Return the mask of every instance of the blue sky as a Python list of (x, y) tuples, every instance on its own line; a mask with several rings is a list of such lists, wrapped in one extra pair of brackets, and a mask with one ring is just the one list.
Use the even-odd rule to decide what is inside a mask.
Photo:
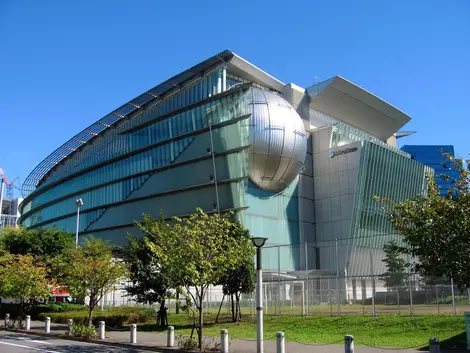
[(34, 167), (52, 151), (79, 131), (127, 101), (175, 74), (224, 49), (230, 49), (284, 82), (293, 82), (304, 87), (338, 74), (368, 90), (412, 116), (413, 120), (404, 129), (419, 131), (416, 135), (403, 140), (406, 144), (454, 144), (458, 155), (466, 157), (468, 152), (470, 85), (470, 0), (329, 1), (155, 1), (32, 1), (0, 0), (0, 74), (1, 132), (0, 163), (10, 180), (18, 176), (23, 181)]

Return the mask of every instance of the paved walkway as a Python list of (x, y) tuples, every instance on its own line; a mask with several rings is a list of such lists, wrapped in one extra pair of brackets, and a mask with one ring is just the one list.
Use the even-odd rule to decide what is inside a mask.
[[(305, 344), (288, 341), (288, 337), (286, 337), (286, 353), (344, 353), (344, 344)], [(137, 343), (139, 346), (152, 347), (159, 347), (166, 348), (166, 333), (137, 332)], [(252, 340), (234, 339), (230, 339), (230, 352), (235, 353), (256, 353), (256, 341)], [(407, 349), (396, 349), (362, 346), (355, 346), (355, 353), (415, 353), (419, 352), (424, 353), (429, 350)], [(106, 341), (117, 343), (130, 343), (130, 334), (129, 330), (121, 331), (106, 330)], [(265, 341), (264, 349), (265, 353), (276, 353), (276, 341)], [(64, 334), (66, 329), (65, 325), (51, 323), (51, 333)], [(31, 333), (44, 331), (44, 322), (31, 322)], [(207, 338), (205, 341), (211, 343), (218, 342), (218, 338)], [(441, 350), (441, 353), (456, 353), (456, 350), (450, 351)]]

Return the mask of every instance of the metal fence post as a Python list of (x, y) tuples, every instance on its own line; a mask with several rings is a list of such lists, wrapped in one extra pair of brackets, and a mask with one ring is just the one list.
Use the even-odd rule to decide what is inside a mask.
[(429, 341), (429, 352), (432, 353), (440, 353), (440, 348), (439, 339), (437, 338), (430, 338)]
[(374, 271), (373, 260), (372, 245), (372, 241), (370, 236), (369, 238), (369, 257), (370, 265), (371, 281), (372, 297), (371, 295), (372, 303), (372, 307), (373, 315), (375, 318), (376, 314), (375, 297), (375, 284)]
[(453, 314), (455, 317), (456, 313), (456, 304), (455, 299), (454, 286), (454, 282), (452, 277), (451, 280), (451, 287), (452, 303)]
[(280, 258), (281, 260), (280, 249), (280, 245), (277, 245), (277, 249), (278, 273), (278, 313), (280, 316), (281, 312), (281, 284), (280, 280), (281, 280), (280, 275), (281, 267)]
[(285, 353), (285, 336), (284, 332), (278, 332), (276, 333), (277, 341), (277, 348), (276, 353)]
[(31, 315), (30, 317), (30, 315), (26, 315), (25, 320), (25, 330), (30, 330)]
[(221, 353), (228, 353), (229, 351), (229, 341), (228, 332), (226, 329), (222, 329), (221, 332), (221, 346), (220, 344), (221, 349)]
[(409, 274), (409, 287), (410, 305), (410, 316), (412, 317), (414, 316), (413, 303), (413, 298), (412, 281), (412, 275), (410, 271)]
[(50, 333), (50, 317), (46, 317), (45, 320), (45, 333)]
[(99, 324), (99, 338), (100, 340), (104, 340), (105, 338), (105, 323), (104, 321), (100, 321)]
[(309, 302), (308, 293), (309, 295), (308, 286), (308, 244), (309, 243), (305, 242), (304, 251), (305, 249), (305, 255), (304, 253), (305, 261), (305, 277), (304, 282), (306, 282), (306, 287), (304, 284), (304, 299), (305, 307), (306, 309), (304, 314), (308, 316), (309, 314)]
[(174, 328), (173, 326), (169, 326), (167, 332), (167, 347), (173, 347), (174, 345)]
[(340, 287), (339, 268), (339, 264), (338, 241), (339, 240), (335, 239), (335, 248), (336, 268), (336, 291), (337, 309), (337, 313), (339, 317), (341, 310), (341, 303), (340, 296), (341, 298)]
[(137, 343), (137, 325), (135, 324), (131, 324), (130, 329), (130, 343), (134, 343), (133, 344)]
[(354, 353), (354, 337), (351, 335), (345, 335), (344, 337), (345, 353)]

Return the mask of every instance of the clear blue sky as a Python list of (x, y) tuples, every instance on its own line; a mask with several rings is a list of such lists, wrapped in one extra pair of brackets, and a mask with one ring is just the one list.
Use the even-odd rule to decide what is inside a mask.
[(284, 82), (293, 82), (304, 87), (337, 74), (347, 78), (399, 108), (414, 118), (404, 129), (419, 131), (416, 135), (403, 140), (408, 144), (454, 144), (458, 155), (465, 157), (470, 150), (469, 138), (470, 68), (470, 0), (330, 1), (214, 1), (34, 1), (0, 0), (0, 73), (1, 133), (0, 163), (10, 180), (18, 176), (23, 181), (32, 169), (52, 151), (79, 131), (125, 102), (173, 75), (224, 49), (230, 49)]

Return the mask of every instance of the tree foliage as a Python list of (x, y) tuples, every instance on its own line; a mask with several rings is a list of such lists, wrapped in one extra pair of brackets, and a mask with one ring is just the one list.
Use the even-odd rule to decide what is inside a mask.
[[(157, 319), (157, 326), (163, 327), (167, 325), (168, 323), (165, 305), (166, 299), (172, 295), (171, 284), (169, 280), (159, 266), (158, 261), (153, 254), (151, 249), (147, 243), (154, 243), (156, 240), (153, 234), (146, 234), (144, 238), (129, 238), (127, 246), (118, 252), (120, 257), (127, 263), (129, 272), (129, 278), (132, 284), (125, 287), (128, 295), (135, 297), (137, 302), (142, 303), (159, 303), (160, 307)], [(164, 222), (162, 217), (157, 222)], [(164, 223), (160, 226), (164, 227)]]
[(468, 173), (462, 165), (463, 163), (447, 153), (448, 162), (454, 170), (459, 170), (460, 178), (451, 181), (453, 185), (446, 196), (440, 198), (438, 189), (432, 176), (428, 176), (428, 189), (426, 195), (420, 195), (413, 199), (396, 203), (390, 200), (382, 199), (388, 218), (396, 230), (403, 235), (405, 245), (400, 251), (408, 253), (416, 259), (413, 264), (413, 268), (418, 271), (424, 276), (430, 278), (453, 278), (455, 283), (462, 287), (470, 287), (470, 199)]
[(43, 259), (57, 256), (67, 249), (73, 247), (74, 243), (74, 237), (72, 233), (57, 229), (56, 227), (39, 229), (26, 229), (19, 227), (17, 228), (4, 228), (0, 234), (0, 247), (12, 254), (20, 254), (22, 255), (29, 254)]
[(119, 280), (127, 275), (126, 268), (124, 264), (114, 258), (111, 246), (103, 240), (91, 237), (85, 240), (83, 247), (74, 248), (70, 248), (61, 258), (57, 266), (62, 283), (67, 287), (72, 297), (82, 299), (88, 298), (89, 315), (88, 320), (88, 326), (92, 325), (93, 310), (104, 295), (112, 289), (114, 285), (119, 283)]
[(164, 271), (170, 282), (181, 284), (191, 298), (198, 312), (199, 323), (197, 329), (199, 347), (202, 347), (203, 313), (203, 300), (208, 286), (220, 283), (221, 277), (229, 270), (234, 268), (242, 255), (248, 241), (234, 235), (242, 226), (238, 221), (234, 221), (233, 214), (215, 214), (209, 215), (198, 209), (196, 213), (184, 219), (174, 217), (174, 223), (171, 227), (158, 221), (154, 221), (150, 216), (144, 216), (144, 221), (137, 224), (142, 231), (153, 237), (145, 238), (154, 255), (158, 259), (159, 269)]
[(22, 316), (26, 307), (38, 300), (46, 299), (51, 296), (51, 291), (52, 281), (47, 278), (47, 271), (45, 267), (41, 262), (30, 255), (14, 255), (4, 253), (0, 260), (0, 297), (11, 298), (17, 301), (20, 306), (20, 315)]
[(239, 238), (243, 247), (238, 261), (233, 268), (227, 270), (221, 277), (220, 282), (224, 295), (229, 296), (231, 300), (232, 308), (232, 321), (239, 321), (241, 317), (240, 304), (240, 295), (251, 293), (255, 290), (255, 279), (256, 273), (253, 258), (255, 250), (251, 244), (250, 235), (249, 231), (239, 225), (233, 230), (233, 236)]
[(386, 287), (391, 290), (395, 289), (398, 290), (406, 286), (408, 277), (407, 268), (407, 262), (403, 259), (401, 250), (394, 241), (384, 245), (384, 250), (386, 257), (382, 261), (385, 263), (387, 270), (382, 276)]

